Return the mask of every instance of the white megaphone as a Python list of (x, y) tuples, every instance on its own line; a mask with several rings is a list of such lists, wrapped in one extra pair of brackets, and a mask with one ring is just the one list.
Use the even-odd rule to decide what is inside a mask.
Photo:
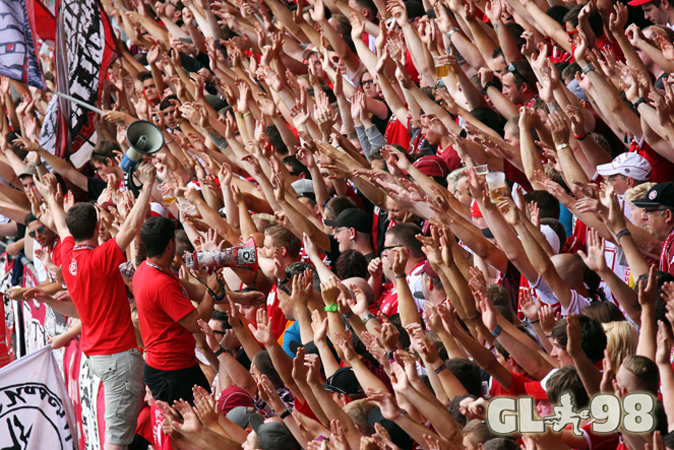
[(157, 153), (164, 145), (164, 138), (160, 129), (154, 124), (148, 121), (144, 121), (140, 120), (132, 123), (128, 126), (126, 136), (130, 146), (119, 165), (124, 172), (131, 172), (144, 155)]

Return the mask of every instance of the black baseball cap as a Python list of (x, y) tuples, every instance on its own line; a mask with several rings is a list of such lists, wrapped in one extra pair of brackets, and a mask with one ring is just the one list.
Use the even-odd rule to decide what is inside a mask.
[(642, 208), (652, 208), (662, 206), (669, 208), (674, 208), (674, 182), (670, 181), (669, 182), (659, 183), (649, 190), (645, 197), (631, 202), (636, 206)]
[(326, 381), (324, 387), (327, 391), (341, 393), (347, 395), (354, 395), (363, 394), (364, 392), (353, 370), (350, 366), (349, 368), (340, 368), (330, 377)]
[(329, 226), (338, 227), (354, 228), (358, 232), (369, 234), (372, 234), (372, 219), (371, 215), (360, 209), (356, 208), (347, 208), (340, 213), (336, 219), (332, 220), (325, 220), (325, 224)]
[(292, 450), (296, 441), (290, 431), (281, 423), (273, 421), (265, 422), (263, 417), (258, 413), (254, 413), (249, 418), (249, 422), (259, 439), (262, 450)]

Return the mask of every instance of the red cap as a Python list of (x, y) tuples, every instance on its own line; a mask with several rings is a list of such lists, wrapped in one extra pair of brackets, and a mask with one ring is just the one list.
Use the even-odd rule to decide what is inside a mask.
[(439, 280), (440, 278), (439, 276), (432, 267), (430, 262), (427, 259), (422, 268), (422, 272), (424, 272), (429, 276), (434, 279)]
[(640, 6), (649, 3), (654, 0), (633, 0), (627, 3), (630, 6)]
[(479, 208), (479, 206), (476, 200), (473, 200), (470, 207), (471, 211), (471, 217), (474, 218), (482, 218), (483, 216)]
[(237, 386), (231, 386), (223, 390), (218, 400), (218, 408), (222, 414), (226, 414), (235, 407), (242, 406), (254, 406), (254, 402), (253, 399), (247, 391)]
[(447, 175), (448, 169), (446, 164), (444, 160), (440, 157), (436, 155), (429, 155), (419, 158), (416, 162), (415, 160), (414, 166), (427, 176), (434, 177), (444, 177)]

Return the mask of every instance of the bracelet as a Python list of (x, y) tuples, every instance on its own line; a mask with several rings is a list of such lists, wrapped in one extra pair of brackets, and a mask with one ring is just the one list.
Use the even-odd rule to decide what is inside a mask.
[(354, 313), (353, 311), (348, 311), (350, 312), (346, 314), (345, 317), (346, 319), (347, 317), (347, 319), (351, 317)]
[(529, 321), (530, 324), (539, 323), (540, 321), (540, 319), (537, 319), (533, 321)]
[(501, 334), (502, 330), (502, 329), (501, 325), (498, 325), (496, 329), (493, 332), (492, 330), (492, 335), (495, 339), (496, 338)]
[(394, 357), (396, 349), (387, 352), (387, 356), (389, 361), (393, 361), (395, 359)]
[(435, 371), (436, 375), (440, 373), (447, 368), (446, 364), (443, 362), (439, 367), (435, 369)]
[(573, 135), (576, 140), (576, 141), (580, 141), (585, 139), (587, 136), (587, 132), (586, 132), (580, 137), (576, 136), (575, 134)]
[(643, 103), (646, 103), (646, 100), (642, 97), (641, 96), (634, 104), (634, 108), (637, 109), (638, 109), (639, 105)]
[(620, 230), (617, 234), (616, 232), (616, 239), (619, 241), (621, 237), (623, 237), (626, 235), (628, 235), (632, 233), (627, 229), (622, 229), (624, 230)]
[(397, 279), (401, 278), (405, 278), (407, 276), (404, 274), (400, 275), (395, 275), (396, 280)]
[(292, 414), (290, 410), (287, 407), (286, 410), (282, 412), (279, 416), (279, 418), (283, 420), (284, 419)]
[(595, 70), (593, 65), (591, 64), (593, 63), (589, 63), (582, 69), (582, 73), (585, 74), (589, 73), (590, 71)]
[(369, 320), (374, 319), (378, 318), (377, 317), (376, 315), (372, 313), (368, 313), (362, 320), (363, 324), (366, 324)]
[(551, 332), (547, 334), (546, 333), (546, 338), (551, 338), (552, 336), (552, 332)]
[(249, 111), (247, 112), (242, 114), (241, 117), (243, 119), (250, 115), (252, 113)]
[(447, 34), (450, 39), (453, 35), (455, 33), (459, 31), (459, 28), (457, 27), (453, 27)]
[(220, 343), (219, 348), (214, 354), (217, 358), (218, 357), (223, 353), (227, 351)]
[(493, 81), (489, 81), (484, 85), (483, 90), (484, 90), (486, 94), (486, 90), (487, 91), (489, 87), (494, 86), (492, 87), (496, 87), (494, 82)]

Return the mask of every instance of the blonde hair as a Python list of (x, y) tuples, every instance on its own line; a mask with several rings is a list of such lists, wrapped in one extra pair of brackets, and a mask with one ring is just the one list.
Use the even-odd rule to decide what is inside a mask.
[(635, 354), (637, 346), (638, 336), (634, 325), (626, 321), (612, 322), (602, 324), (606, 334), (607, 340), (607, 345), (606, 349), (615, 371), (617, 371), (620, 366), (627, 356)]
[(643, 198), (652, 187), (657, 183), (647, 182), (635, 186), (627, 190), (624, 194), (625, 199), (631, 204), (635, 200)]

